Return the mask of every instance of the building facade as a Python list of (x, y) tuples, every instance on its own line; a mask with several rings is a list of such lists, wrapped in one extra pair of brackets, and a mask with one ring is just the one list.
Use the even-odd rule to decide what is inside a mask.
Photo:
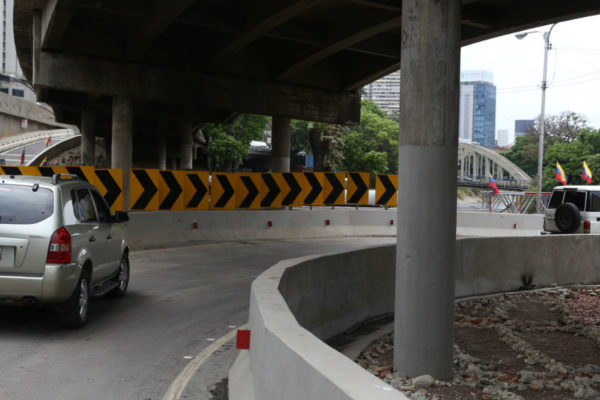
[(497, 129), (496, 142), (497, 146), (504, 147), (508, 145), (508, 130), (506, 129), (499, 129), (498, 131)]
[(530, 129), (534, 127), (535, 122), (536, 121), (532, 119), (530, 120), (515, 120), (515, 139), (520, 136), (525, 136)]
[(470, 142), (475, 142), (485, 147), (494, 149), (495, 145), (496, 94), (496, 88), (493, 82), (493, 73), (485, 71), (461, 71), (461, 78), (460, 103), (459, 126), (459, 136), (460, 140)]
[(364, 93), (363, 98), (371, 101), (377, 104), (382, 110), (388, 114), (399, 113), (400, 91), (400, 71), (396, 71), (364, 87)]
[(9, 75), (14, 75), (18, 77), (22, 77), (22, 72), (19, 65), (16, 52), (13, 29), (13, 14), (14, 0), (0, 0), (1, 13), (0, 17), (2, 24), (2, 45), (2, 51), (0, 54), (0, 72)]

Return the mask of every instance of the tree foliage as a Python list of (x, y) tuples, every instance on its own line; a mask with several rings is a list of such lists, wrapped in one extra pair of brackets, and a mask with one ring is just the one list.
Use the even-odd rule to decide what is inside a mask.
[(230, 124), (214, 124), (210, 123), (202, 125), (202, 131), (205, 141), (205, 150), (208, 160), (208, 166), (210, 170), (233, 172), (236, 171), (244, 156), (248, 154), (251, 140), (262, 140), (264, 136), (264, 130), (270, 121), (269, 117), (251, 114), (242, 114)]

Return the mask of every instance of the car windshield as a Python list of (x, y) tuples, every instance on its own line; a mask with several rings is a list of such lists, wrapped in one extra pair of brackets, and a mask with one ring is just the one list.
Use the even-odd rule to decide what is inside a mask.
[(51, 190), (43, 188), (39, 188), (34, 191), (31, 186), (21, 186), (4, 184), (0, 184), (0, 224), (32, 224), (42, 221), (52, 215), (53, 211), (53, 194)]

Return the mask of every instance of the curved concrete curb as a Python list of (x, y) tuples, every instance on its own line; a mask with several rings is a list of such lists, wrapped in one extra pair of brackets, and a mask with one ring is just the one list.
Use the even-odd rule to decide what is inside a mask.
[[(250, 399), (273, 400), (286, 399), (406, 399), (401, 393), (394, 390), (319, 340), (344, 332), (351, 325), (394, 309), (395, 249), (393, 245), (325, 256), (314, 256), (280, 262), (263, 273), (252, 284), (249, 321), (251, 333), (250, 351), (242, 351), (230, 371), (230, 400)], [(455, 296), (462, 297), (517, 290), (521, 287), (523, 277), (531, 277), (532, 284), (541, 286), (600, 283), (600, 251), (600, 236), (580, 235), (483, 238), (462, 239), (457, 241)]]
[(50, 159), (56, 157), (62, 153), (75, 147), (80, 145), (81, 141), (81, 135), (74, 135), (74, 136), (60, 142), (55, 145), (48, 148), (39, 154), (28, 163), (28, 165), (38, 166), (43, 160), (46, 157)]

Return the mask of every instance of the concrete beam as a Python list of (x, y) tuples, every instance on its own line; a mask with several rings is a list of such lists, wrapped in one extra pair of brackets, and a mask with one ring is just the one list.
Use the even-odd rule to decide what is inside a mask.
[[(278, 26), (299, 14), (316, 6), (325, 0), (290, 0), (274, 2), (264, 15), (252, 15), (252, 27), (246, 31), (240, 34), (214, 57), (209, 64), (214, 65), (219, 63), (224, 59), (229, 57), (237, 53)], [(273, 4), (278, 8), (273, 11)]]
[(78, 2), (77, 0), (48, 0), (45, 5), (42, 11), (42, 48), (47, 49), (55, 49), (59, 47), (66, 32), (77, 6)]
[(246, 79), (142, 66), (134, 64), (63, 55), (41, 51), (40, 56), (40, 68), (33, 81), (34, 86), (70, 91), (92, 93), (97, 95), (124, 96), (139, 100), (199, 107), (211, 106), (217, 108), (260, 114), (279, 116), (338, 124), (354, 124), (360, 121), (360, 95), (359, 91), (345, 92), (322, 91), (298, 86), (265, 82), (256, 82)]
[(389, 30), (400, 26), (402, 21), (402, 17), (396, 16), (387, 18), (382, 20), (378, 15), (375, 19), (371, 18), (366, 18), (360, 21), (358, 26), (350, 26), (344, 21), (341, 28), (334, 29), (334, 33), (330, 36), (328, 43), (315, 52), (307, 56), (290, 66), (279, 75), (279, 79), (288, 79), (307, 69), (316, 63), (338, 52)]

